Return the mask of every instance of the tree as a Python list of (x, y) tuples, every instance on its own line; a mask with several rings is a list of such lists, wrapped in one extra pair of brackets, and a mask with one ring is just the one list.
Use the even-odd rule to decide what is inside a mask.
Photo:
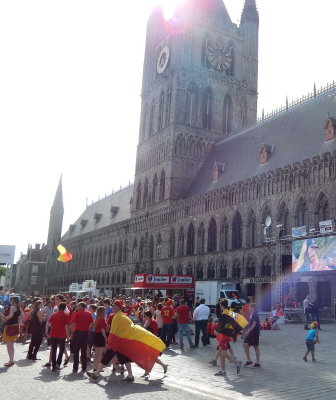
[(7, 275), (6, 274), (7, 268), (3, 266), (0, 266), (0, 277)]

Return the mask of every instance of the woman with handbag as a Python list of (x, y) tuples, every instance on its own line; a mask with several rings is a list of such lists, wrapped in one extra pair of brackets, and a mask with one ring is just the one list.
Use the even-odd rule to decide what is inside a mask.
[(14, 344), (15, 340), (19, 337), (19, 318), (23, 316), (23, 312), (20, 308), (19, 299), (16, 295), (10, 298), (10, 304), (9, 315), (4, 318), (5, 322), (5, 328), (3, 334), (3, 340), (6, 344), (9, 357), (9, 362), (5, 363), (4, 366), (7, 367), (14, 365)]
[(42, 304), (43, 306), (42, 300), (36, 300), (33, 305), (33, 309), (31, 313), (29, 324), (29, 328), (31, 335), (31, 340), (27, 356), (28, 360), (37, 360), (37, 353), (43, 340), (43, 336), (45, 329), (43, 329), (44, 313), (42, 310)]

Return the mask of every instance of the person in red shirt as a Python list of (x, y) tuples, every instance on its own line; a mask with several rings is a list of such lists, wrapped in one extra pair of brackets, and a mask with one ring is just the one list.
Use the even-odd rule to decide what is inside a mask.
[(133, 311), (133, 306), (132, 308), (131, 303), (129, 299), (128, 301), (127, 299), (126, 304), (124, 308), (125, 313), (129, 316), (132, 315)]
[(145, 322), (143, 327), (147, 330), (151, 332), (156, 336), (158, 336), (158, 326), (157, 321), (153, 318), (152, 313), (151, 311), (146, 311), (144, 314), (144, 320)]
[[(46, 325), (45, 332), (51, 343), (51, 351), (52, 371), (56, 371), (60, 369), (61, 364), (64, 351), (66, 338), (70, 336), (69, 328), (69, 324), (70, 320), (68, 315), (64, 312), (66, 308), (66, 303), (61, 303), (57, 306), (59, 311), (51, 315)], [(57, 347), (59, 348), (59, 352), (56, 360)], [(49, 334), (49, 326), (52, 326)]]
[(183, 352), (184, 346), (183, 341), (183, 337), (184, 333), (186, 335), (191, 348), (195, 348), (195, 347), (192, 341), (190, 333), (190, 328), (189, 324), (191, 317), (191, 312), (189, 307), (186, 303), (184, 299), (182, 299), (181, 298), (179, 308), (178, 306), (176, 310), (178, 327), (179, 339), (180, 348)]
[(74, 355), (73, 372), (76, 373), (78, 372), (79, 360), (79, 352), (81, 353), (81, 357), (82, 371), (86, 372), (87, 366), (87, 351), (88, 337), (90, 328), (94, 321), (92, 316), (90, 312), (85, 309), (87, 305), (83, 302), (78, 303), (76, 311), (73, 315), (71, 319), (71, 331), (73, 335), (73, 349)]
[(173, 334), (173, 324), (174, 310), (172, 306), (171, 308), (172, 300), (168, 299), (167, 299), (164, 306), (161, 311), (161, 314), (163, 323), (160, 336), (161, 340), (165, 343), (167, 349), (169, 346), (171, 342)]
[(105, 319), (105, 306), (100, 306), (97, 310), (95, 323), (94, 324), (94, 332), (93, 345), (95, 349), (93, 363), (93, 369), (97, 370), (101, 361), (103, 353), (107, 345), (107, 341), (106, 330), (107, 325)]

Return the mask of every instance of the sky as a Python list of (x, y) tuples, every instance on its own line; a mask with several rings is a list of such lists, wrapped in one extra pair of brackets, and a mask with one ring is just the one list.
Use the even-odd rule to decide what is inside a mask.
[[(158, 3), (172, 7), (178, 0), (58, 0), (0, 1), (0, 144), (1, 148), (0, 245), (16, 245), (16, 259), (27, 250), (28, 244), (46, 243), (50, 210), (61, 173), (63, 177), (64, 216), (63, 234), (80, 215), (87, 204), (133, 182), (138, 135), (143, 58), (147, 20), (153, 6)], [(259, 90), (258, 113), (270, 111), (284, 104), (287, 95), (290, 101), (313, 90), (314, 81), (319, 88), (336, 79), (334, 70), (335, 56), (332, 44), (335, 36), (333, 20), (329, 17), (336, 14), (336, 0), (256, 0), (260, 16), (259, 45)], [(224, 0), (232, 20), (238, 23), (245, 0)]]

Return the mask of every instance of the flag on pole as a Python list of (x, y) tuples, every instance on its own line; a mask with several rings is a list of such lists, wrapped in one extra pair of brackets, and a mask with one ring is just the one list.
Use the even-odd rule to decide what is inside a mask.
[(57, 248), (60, 254), (57, 260), (65, 263), (71, 260), (72, 258), (72, 254), (67, 251), (64, 246), (60, 245), (58, 245)]

